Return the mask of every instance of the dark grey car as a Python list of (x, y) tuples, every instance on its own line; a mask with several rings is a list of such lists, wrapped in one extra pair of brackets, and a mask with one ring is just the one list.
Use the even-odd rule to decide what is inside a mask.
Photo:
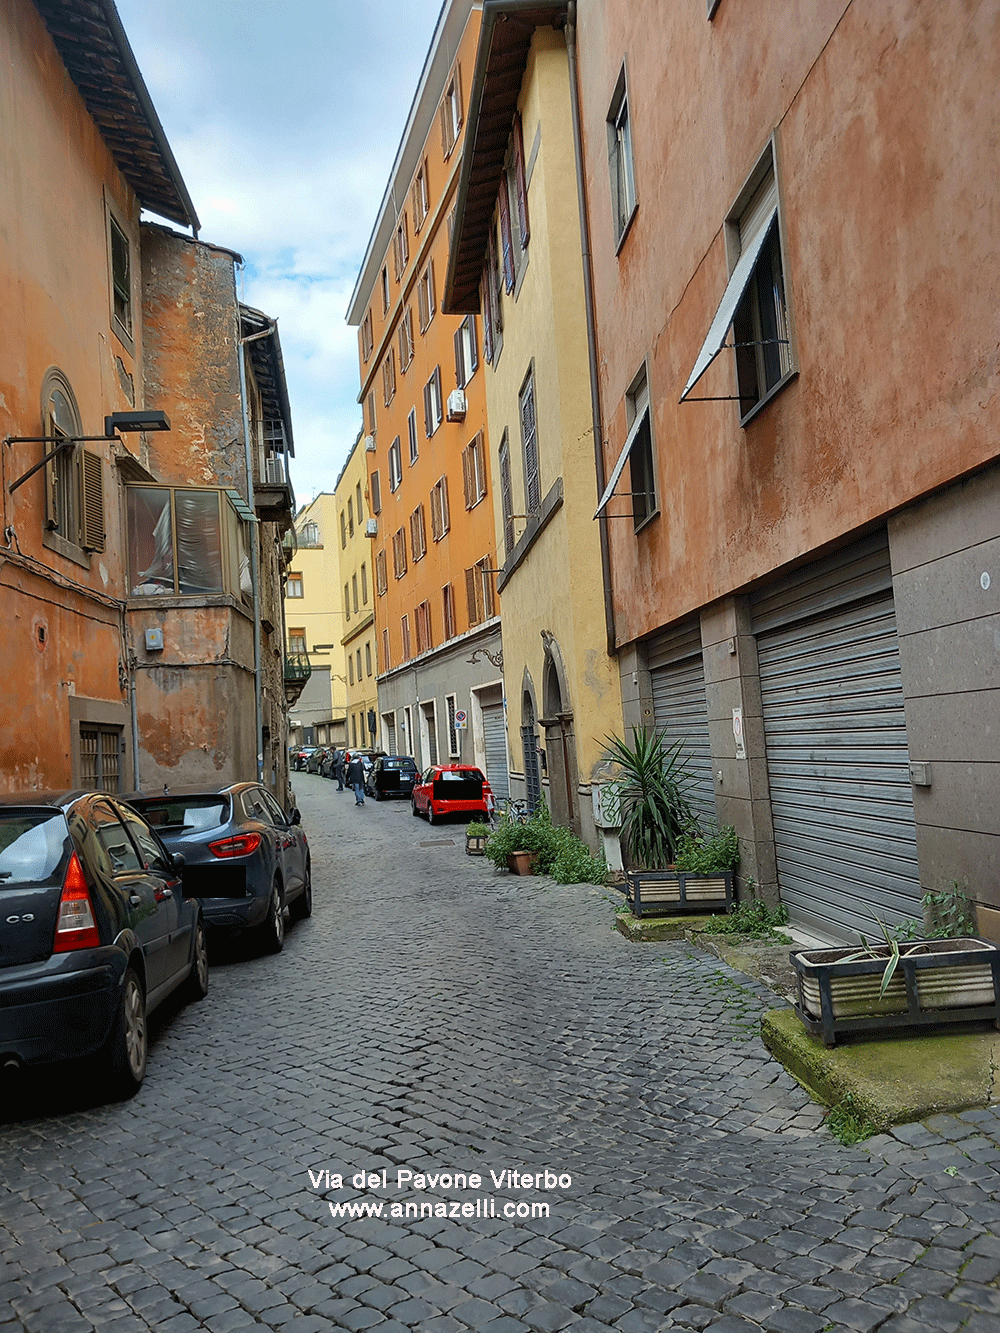
[(171, 851), (183, 853), (185, 890), (201, 900), (205, 926), (211, 931), (228, 932), (255, 931), (263, 949), (279, 953), (285, 940), (284, 913), (287, 907), (293, 917), (308, 917), (312, 910), (311, 866), (308, 843), (296, 808), (288, 815), (268, 791), (259, 784), (243, 782), (220, 787), (192, 787), (157, 794), (137, 793), (124, 798), (145, 816)]
[(202, 998), (208, 990), (208, 966), (203, 919), (199, 903), (181, 882), (181, 858), (172, 856), (141, 817), (104, 792), (52, 794), (27, 793), (0, 797), (0, 1068), (97, 1054), (104, 1066), (112, 1094), (132, 1095), (144, 1080), (147, 1056), (147, 1014), (179, 987), (186, 986), (190, 998)]

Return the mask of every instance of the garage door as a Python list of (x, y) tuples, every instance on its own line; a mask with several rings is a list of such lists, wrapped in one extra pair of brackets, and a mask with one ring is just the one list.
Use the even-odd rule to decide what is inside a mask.
[(496, 705), (484, 706), (482, 710), (486, 759), (487, 776), (494, 794), (498, 799), (506, 799), (509, 795), (509, 780), (507, 760), (507, 750), (503, 703)]
[(757, 637), (765, 738), (779, 887), (793, 919), (839, 937), (878, 933), (871, 912), (888, 924), (920, 914), (920, 891), (903, 698), (887, 542), (884, 533), (798, 572), (752, 599)]
[(664, 732), (669, 744), (681, 743), (691, 779), (687, 794), (694, 811), (703, 825), (714, 823), (716, 818), (713, 775), (700, 631), (698, 622), (690, 623), (664, 633), (647, 642), (647, 662), (651, 675), (654, 721), (657, 730)]

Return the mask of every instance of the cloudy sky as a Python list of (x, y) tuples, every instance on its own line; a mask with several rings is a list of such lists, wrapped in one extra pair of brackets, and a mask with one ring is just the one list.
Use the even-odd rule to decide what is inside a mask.
[(245, 256), (243, 300), (277, 318), (290, 395), (296, 451), (292, 480), (299, 504), (333, 485), (360, 424), (356, 330), (345, 325), (345, 314), (441, 6), (441, 0), (188, 0), (116, 0), (116, 6), (202, 224), (200, 238), (233, 248)]

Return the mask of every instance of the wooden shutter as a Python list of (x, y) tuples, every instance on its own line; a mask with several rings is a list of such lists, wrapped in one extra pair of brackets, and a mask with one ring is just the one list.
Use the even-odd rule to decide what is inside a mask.
[(467, 599), (467, 606), (469, 625), (473, 626), (479, 623), (480, 618), (478, 614), (476, 593), (477, 571), (475, 566), (465, 570), (465, 575)]
[(530, 234), (526, 192), (526, 180), (521, 118), (519, 114), (515, 119), (513, 137), (513, 159), (520, 239), (522, 249), (527, 246)]
[(465, 505), (466, 509), (471, 509), (474, 502), (472, 496), (473, 489), (472, 478), (471, 445), (462, 452), (463, 481)]
[(452, 144), (450, 136), (450, 126), (449, 99), (447, 93), (440, 107), (440, 124), (443, 156), (447, 158), (451, 150)]
[(488, 258), (483, 270), (481, 281), (481, 305), (484, 329), (484, 355), (488, 364), (492, 364), (494, 353), (494, 334), (492, 316), (492, 305), (490, 291), (490, 262)]
[(456, 383), (459, 388), (463, 388), (468, 378), (466, 373), (463, 340), (463, 326), (459, 326), (454, 335), (454, 345), (455, 363)]
[(506, 559), (509, 559), (515, 543), (514, 538), (511, 472), (508, 441), (505, 436), (501, 444), (499, 456), (502, 512), (503, 516)]
[(442, 528), (444, 533), (448, 532), (450, 525), (450, 514), (448, 496), (447, 478), (444, 475), (439, 481), (441, 508)]
[(504, 279), (505, 287), (508, 293), (513, 291), (516, 276), (513, 251), (513, 243), (506, 172), (501, 177), (498, 200)]
[(481, 430), (474, 439), (471, 446), (474, 464), (474, 487), (475, 503), (486, 495), (486, 476), (485, 453), (483, 434)]
[(485, 558), (476, 565), (482, 593), (483, 619), (489, 619), (494, 615), (494, 604), (492, 576), (488, 571), (490, 564), (489, 559)]
[(434, 430), (441, 424), (443, 413), (443, 402), (441, 388), (440, 366), (437, 366), (432, 376), (432, 382), (435, 391), (433, 396)]
[(432, 418), (431, 403), (431, 381), (425, 384), (423, 392), (425, 417), (425, 434), (428, 438), (433, 434), (431, 422)]
[(440, 497), (439, 484), (437, 484), (431, 489), (430, 500), (431, 523), (432, 533), (432, 539), (436, 541), (440, 540), (442, 533), (442, 527), (440, 509)]
[(521, 398), (521, 424), (525, 466), (525, 493), (528, 513), (532, 514), (538, 511), (540, 503), (540, 488), (533, 378), (529, 377)]
[(103, 481), (102, 462), (99, 455), (88, 450), (82, 450), (82, 488), (83, 494), (82, 517), (82, 536), (81, 545), (88, 551), (103, 552), (105, 548)]

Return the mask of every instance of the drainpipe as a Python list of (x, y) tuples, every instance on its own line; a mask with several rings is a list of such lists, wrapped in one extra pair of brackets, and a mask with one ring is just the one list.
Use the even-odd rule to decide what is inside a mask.
[[(256, 780), (263, 781), (263, 744), (261, 634), (259, 547), (258, 532), (253, 530), (251, 544), (251, 576), (253, 588), (254, 648)], [(254, 500), (253, 459), (243, 344), (250, 339), (238, 337), (237, 342), (239, 376), (245, 447), (245, 462), (247, 477), (247, 502), (251, 512), (256, 513)], [(239, 332), (239, 303), (237, 297), (237, 323)], [(236, 290), (235, 265), (234, 267), (234, 294)]]
[[(571, 89), (571, 103), (577, 190), (581, 237), (589, 369), (590, 375), (593, 436), (598, 499), (603, 493), (606, 485), (602, 441), (601, 408), (589, 220), (585, 191), (576, 38), (576, 0), (569, 0), (565, 32)], [(616, 639), (607, 520), (603, 509), (598, 519), (608, 656), (614, 658), (618, 651)]]

